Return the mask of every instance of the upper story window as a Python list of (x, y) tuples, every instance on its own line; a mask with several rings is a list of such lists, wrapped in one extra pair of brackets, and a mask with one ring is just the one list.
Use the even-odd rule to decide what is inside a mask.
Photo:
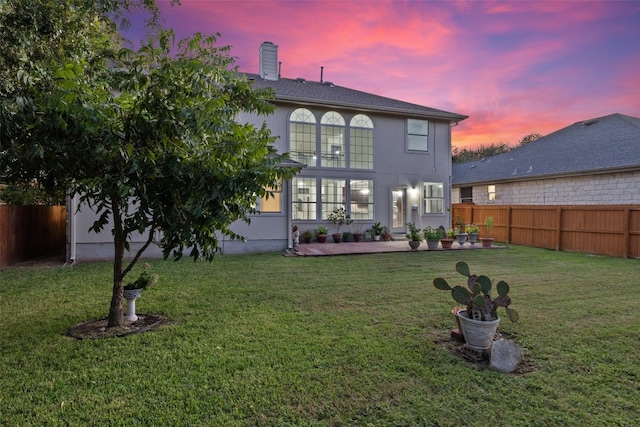
[(373, 123), (369, 117), (363, 114), (357, 114), (351, 119), (349, 128), (350, 134), (350, 168), (373, 170)]
[(487, 188), (487, 196), (489, 201), (495, 201), (496, 199), (496, 186), (494, 185), (488, 185)]
[(292, 159), (310, 166), (316, 166), (317, 162), (316, 149), (316, 118), (310, 110), (304, 108), (300, 108), (293, 111), (290, 117), (290, 154)]
[(411, 119), (407, 119), (407, 150), (412, 151), (428, 152), (428, 140), (429, 122), (425, 120)]
[(321, 166), (326, 167), (331, 167), (342, 168), (346, 167), (345, 126), (345, 120), (340, 114), (334, 111), (329, 111), (322, 116), (321, 121)]

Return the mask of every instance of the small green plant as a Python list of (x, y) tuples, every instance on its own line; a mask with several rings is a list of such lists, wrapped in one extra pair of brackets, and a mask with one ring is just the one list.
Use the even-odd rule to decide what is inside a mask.
[(327, 227), (322, 225), (319, 225), (316, 229), (316, 235), (327, 235), (329, 231)]
[(477, 225), (473, 224), (470, 224), (465, 226), (465, 232), (468, 233), (479, 233), (479, 228)]
[(382, 226), (380, 222), (377, 222), (372, 225), (371, 229), (375, 235), (381, 235), (386, 227)]
[(447, 237), (451, 239), (455, 237), (456, 233), (457, 235), (456, 229), (452, 228), (451, 228), (447, 230), (446, 235)]
[(462, 275), (467, 277), (467, 287), (459, 286), (451, 287), (445, 279), (440, 277), (433, 280), (434, 286), (440, 290), (450, 290), (453, 298), (457, 303), (464, 304), (467, 309), (467, 314), (469, 318), (481, 321), (489, 321), (498, 319), (497, 311), (498, 307), (505, 307), (508, 319), (516, 323), (520, 317), (515, 310), (510, 308), (511, 300), (508, 294), (510, 289), (509, 285), (503, 281), (499, 281), (496, 286), (498, 296), (492, 300), (490, 295), (492, 288), (492, 282), (489, 277), (482, 275), (481, 276), (471, 275), (468, 264), (463, 261), (459, 261), (456, 265), (456, 271)]
[(440, 229), (435, 229), (431, 227), (426, 227), (423, 231), (423, 235), (425, 240), (430, 241), (440, 240), (442, 237), (442, 233)]
[(414, 241), (421, 241), (422, 239), (421, 235), (420, 234), (420, 229), (419, 229), (412, 223), (408, 223), (409, 233), (406, 234), (406, 236), (409, 240)]
[(336, 233), (339, 233), (340, 228), (342, 224), (349, 225), (353, 222), (350, 217), (347, 213), (344, 207), (336, 208), (328, 215), (328, 220), (338, 227), (337, 228)]
[(309, 243), (311, 242), (314, 236), (314, 232), (312, 230), (306, 229), (305, 231), (304, 229), (300, 235), (300, 237), (304, 242)]
[(487, 217), (486, 217), (484, 221), (485, 229), (487, 234), (491, 234), (490, 233), (494, 224), (494, 218), (491, 216)]
[(147, 270), (151, 267), (148, 263), (144, 263), (144, 270), (137, 279), (133, 282), (129, 283), (122, 288), (125, 290), (146, 289), (154, 285), (158, 282), (158, 275), (156, 274), (150, 275)]

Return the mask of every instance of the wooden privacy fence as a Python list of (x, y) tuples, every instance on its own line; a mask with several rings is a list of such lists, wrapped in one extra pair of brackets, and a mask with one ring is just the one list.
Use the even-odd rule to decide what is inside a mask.
[(567, 251), (572, 251), (630, 258), (640, 258), (640, 205), (599, 205), (555, 206), (505, 205), (486, 205), (456, 204), (452, 208), (452, 216), (454, 223), (459, 220), (465, 223), (473, 223), (479, 226), (481, 236), (488, 236), (483, 222), (488, 217), (493, 217), (494, 225), (490, 234), (496, 241), (528, 246)]
[(0, 267), (6, 267), (25, 260), (54, 253), (64, 254), (66, 245), (66, 206), (12, 206), (0, 205)]

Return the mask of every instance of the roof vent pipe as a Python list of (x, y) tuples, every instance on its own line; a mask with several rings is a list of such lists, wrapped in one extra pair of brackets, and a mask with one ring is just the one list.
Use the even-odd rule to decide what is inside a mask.
[(323, 81), (323, 71), (324, 67), (322, 65), (321, 67), (320, 82), (322, 85)]
[(280, 60), (278, 63), (278, 81), (281, 77), (281, 73), (282, 63)]

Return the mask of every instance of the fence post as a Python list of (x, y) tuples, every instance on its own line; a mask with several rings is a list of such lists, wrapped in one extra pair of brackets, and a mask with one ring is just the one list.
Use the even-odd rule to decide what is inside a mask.
[(562, 206), (558, 206), (557, 211), (556, 219), (557, 223), (556, 238), (555, 237), (556, 243), (556, 251), (558, 251), (562, 250), (561, 238), (562, 236), (562, 221), (563, 211)]
[(623, 252), (623, 258), (628, 258), (629, 254), (630, 242), (631, 238), (630, 229), (630, 208), (628, 205), (624, 207), (624, 228), (623, 233), (624, 231)]

